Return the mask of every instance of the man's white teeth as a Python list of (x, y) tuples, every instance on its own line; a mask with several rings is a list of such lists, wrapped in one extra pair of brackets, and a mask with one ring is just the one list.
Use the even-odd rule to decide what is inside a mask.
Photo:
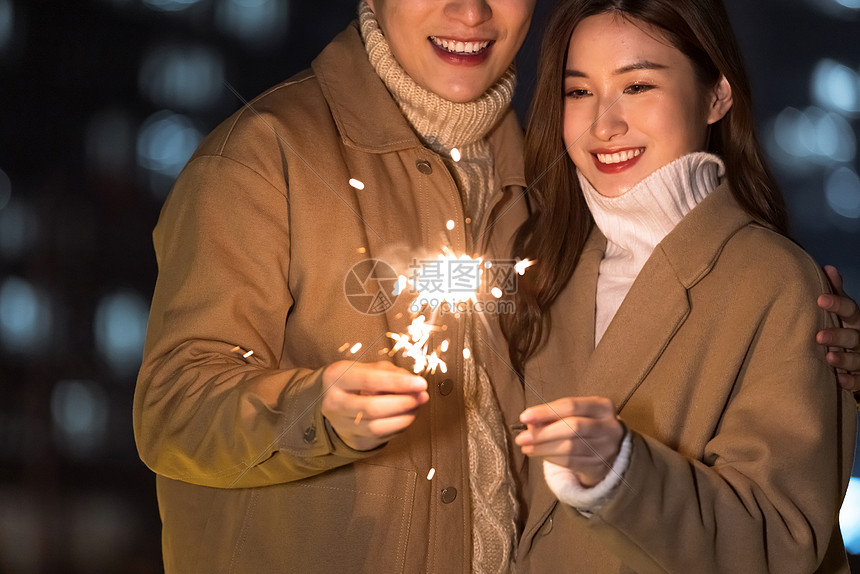
[(638, 156), (644, 151), (644, 148), (639, 148), (634, 150), (626, 150), (610, 154), (596, 154), (599, 161), (604, 164), (614, 164), (626, 161)]
[(463, 54), (472, 54), (480, 52), (489, 46), (490, 41), (471, 42), (473, 41), (466, 42), (449, 40), (433, 36), (429, 37), (433, 43), (449, 52)]

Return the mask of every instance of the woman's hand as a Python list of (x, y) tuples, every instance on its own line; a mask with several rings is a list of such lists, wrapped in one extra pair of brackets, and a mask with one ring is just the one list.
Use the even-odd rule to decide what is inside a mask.
[(860, 311), (856, 302), (846, 295), (841, 277), (835, 267), (825, 265), (824, 270), (831, 282), (835, 295), (821, 295), (818, 299), (818, 305), (825, 310), (835, 313), (841, 318), (842, 328), (832, 328), (823, 330), (818, 333), (816, 340), (820, 344), (835, 348), (827, 353), (827, 361), (837, 369), (839, 385), (855, 393), (860, 392)]
[(541, 457), (555, 464), (569, 468), (576, 476), (582, 486), (591, 487), (602, 481), (610, 470), (619, 452), (626, 430), (617, 417), (615, 408), (610, 400), (602, 397), (568, 397), (526, 409), (519, 418), (528, 428), (514, 439), (526, 456)]

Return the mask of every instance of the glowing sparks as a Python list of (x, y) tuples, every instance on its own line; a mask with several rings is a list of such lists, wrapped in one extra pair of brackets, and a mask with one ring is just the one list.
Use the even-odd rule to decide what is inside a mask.
[(342, 353), (347, 350), (350, 346), (348, 342), (346, 343), (345, 343), (337, 350)]
[(471, 358), (471, 352), (469, 348), (464, 348), (463, 351), (463, 358), (467, 360)]
[(492, 295), (497, 299), (502, 297), (503, 293), (501, 289), (497, 287), (493, 287), (491, 291)]
[(243, 357), (247, 359), (248, 358), (254, 354), (254, 350), (250, 350), (243, 354)]
[(356, 416), (354, 422), (354, 424), (358, 425), (362, 419), (363, 415), (363, 411), (359, 411)]
[(524, 259), (517, 262), (514, 266), (515, 271), (520, 275), (524, 275), (527, 268), (535, 264), (535, 262), (528, 259)]
[(392, 295), (397, 296), (405, 290), (408, 285), (408, 278), (403, 275), (399, 275), (396, 283), (392, 292)]
[(455, 222), (452, 220), (448, 220), (446, 224), (446, 227), (449, 231), (454, 229), (455, 225)]
[(435, 468), (431, 468), (427, 476), (427, 481), (432, 480), (435, 474)]
[(361, 247), (357, 249), (357, 252), (360, 254), (364, 254), (366, 252), (366, 248), (362, 247)]
[(461, 154), (458, 148), (453, 148), (451, 151), (451, 158), (452, 158), (454, 162), (459, 162), (461, 158)]
[(434, 374), (438, 368), (443, 373), (447, 372), (447, 364), (439, 358), (435, 351), (428, 355), (429, 339), (432, 332), (437, 327), (427, 322), (424, 316), (417, 316), (407, 328), (408, 334), (392, 333), (387, 333), (388, 337), (396, 341), (390, 352), (391, 356), (402, 349), (404, 357), (413, 359), (413, 373), (418, 374), (424, 372)]
[(364, 190), (365, 186), (365, 184), (359, 180), (353, 178), (349, 180), (349, 185), (358, 190)]
[[(436, 259), (422, 260), (422, 265), (411, 264), (411, 277), (399, 274), (391, 295), (397, 296), (407, 290), (415, 297), (408, 308), (413, 321), (408, 326), (405, 333), (386, 333), (393, 342), (390, 349), (386, 348), (377, 351), (379, 355), (393, 357), (400, 352), (404, 358), (412, 360), (412, 371), (416, 374), (447, 372), (447, 365), (441, 356), (451, 348), (450, 340), (446, 339), (436, 348), (431, 348), (430, 339), (433, 331), (444, 332), (449, 326), (445, 324), (437, 325), (431, 322), (437, 311), (445, 312), (453, 311), (455, 319), (468, 309), (467, 305), (477, 302), (484, 270), (492, 267), (492, 263), (481, 258), (473, 258), (466, 255), (454, 256), (448, 248), (443, 247), (443, 252)], [(356, 354), (362, 347), (361, 342), (350, 346), (346, 342), (338, 351)], [(495, 286), (491, 292), (498, 298), (502, 296), (502, 290)], [(470, 349), (463, 349), (463, 357), (468, 360), (471, 356)], [(450, 220), (447, 225), (449, 230), (455, 227), (454, 221)], [(395, 319), (401, 319), (405, 313), (396, 313)], [(529, 264), (525, 261), (523, 268)]]

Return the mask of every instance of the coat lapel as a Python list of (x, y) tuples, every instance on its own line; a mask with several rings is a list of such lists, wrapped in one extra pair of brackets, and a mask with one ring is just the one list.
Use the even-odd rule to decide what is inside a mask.
[(534, 358), (526, 365), (526, 383), (527, 403), (531, 405), (550, 401), (573, 394), (576, 388), (574, 384), (577, 373), (583, 372), (594, 350), (595, 295), (600, 261), (603, 256), (606, 240), (596, 227), (589, 236), (577, 266), (567, 286), (562, 290), (552, 308), (550, 329), (547, 338)]
[[(566, 396), (604, 396), (610, 398), (620, 412), (663, 353), (690, 312), (688, 290), (708, 274), (726, 242), (739, 230), (751, 222), (751, 218), (736, 203), (727, 185), (723, 184), (706, 198), (658, 245), (637, 278), (596, 349), (594, 345), (594, 314), (597, 276), (606, 241), (596, 229), (590, 238), (573, 278), (553, 308), (553, 328), (551, 338), (525, 371), (532, 374), (532, 383), (547, 401)], [(540, 460), (532, 460), (529, 479), (531, 496), (526, 523), (520, 543), (520, 552), (528, 552), (532, 540), (558, 501), (543, 480)], [(528, 396), (530, 405), (537, 402)]]
[(585, 371), (580, 374), (582, 386), (576, 394), (604, 396), (611, 399), (620, 411), (632, 394), (641, 383), (687, 316), (690, 310), (686, 288), (680, 284), (674, 271), (662, 250), (656, 249), (634, 283), (593, 354)]

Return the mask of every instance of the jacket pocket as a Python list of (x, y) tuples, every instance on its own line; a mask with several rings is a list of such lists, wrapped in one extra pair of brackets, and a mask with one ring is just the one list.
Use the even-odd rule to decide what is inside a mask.
[(239, 537), (234, 548), (230, 571), (238, 573), (281, 572), (322, 573), (339, 572), (404, 572), (407, 542), (409, 538), (417, 475), (414, 471), (361, 463), (354, 463), (311, 478), (275, 486), (255, 489), (249, 500)]

